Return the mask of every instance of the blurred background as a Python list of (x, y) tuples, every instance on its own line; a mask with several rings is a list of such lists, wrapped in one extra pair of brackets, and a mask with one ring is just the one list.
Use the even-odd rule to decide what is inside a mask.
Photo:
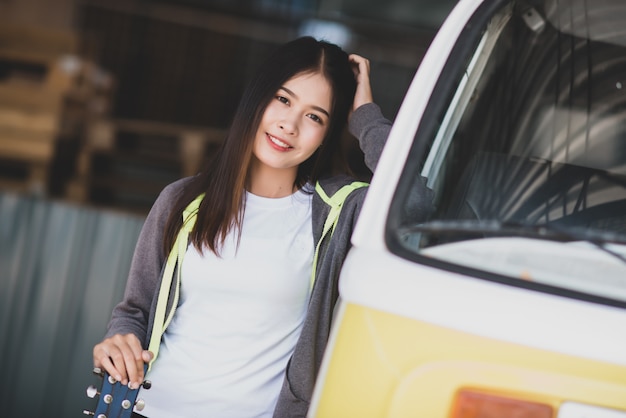
[[(304, 34), (329, 40), (370, 59), (373, 95), (387, 117), (393, 121), (405, 92), (438, 27), (457, 1), (453, 0), (155, 0), (0, 0), (0, 417), (76, 417), (95, 405), (85, 394), (86, 386), (99, 383), (91, 374), (91, 347), (102, 338), (111, 308), (121, 298), (134, 245), (147, 211), (163, 186), (179, 177), (194, 174), (221, 142), (243, 89), (261, 60), (278, 45)], [(366, 180), (370, 177), (354, 139), (346, 137), (344, 149), (354, 174)]]

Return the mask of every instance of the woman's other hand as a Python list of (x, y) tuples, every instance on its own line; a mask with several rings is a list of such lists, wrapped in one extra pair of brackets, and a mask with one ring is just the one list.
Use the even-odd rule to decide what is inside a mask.
[(353, 70), (355, 74), (357, 85), (353, 104), (352, 111), (365, 104), (373, 102), (373, 99), (370, 82), (370, 63), (368, 59), (356, 54), (349, 55), (349, 59), (353, 66)]
[(109, 338), (94, 346), (93, 353), (94, 366), (105, 370), (115, 379), (125, 385), (130, 383), (131, 389), (137, 389), (144, 380), (144, 363), (150, 362), (152, 358), (152, 353), (143, 349), (139, 340), (134, 334), (127, 334), (125, 335), (117, 334)]

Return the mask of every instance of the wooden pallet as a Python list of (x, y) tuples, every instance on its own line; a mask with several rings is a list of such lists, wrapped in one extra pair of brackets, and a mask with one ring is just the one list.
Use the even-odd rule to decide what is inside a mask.
[(199, 170), (204, 159), (213, 147), (219, 146), (225, 135), (224, 130), (199, 127), (194, 127), (136, 120), (98, 120), (90, 124), (84, 143), (77, 160), (76, 177), (69, 182), (66, 191), (66, 197), (71, 200), (126, 209), (131, 207), (139, 211), (147, 211), (158, 194), (166, 184), (181, 177), (196, 174)]
[(74, 166), (73, 154), (58, 151), (78, 149), (86, 128), (92, 120), (107, 117), (114, 89), (113, 78), (94, 64), (76, 55), (78, 37), (72, 32), (4, 24), (0, 28), (0, 162), (4, 167), (0, 166), (0, 186), (23, 190), (33, 190), (47, 194), (52, 184), (63, 183), (67, 175), (59, 176), (60, 172), (69, 172), (73, 170), (56, 170), (60, 166)]
[[(26, 93), (25, 89), (15, 89), (11, 86), (0, 86), (0, 158), (4, 164), (20, 164), (24, 167), (28, 174), (24, 176), (11, 176), (11, 171), (0, 170), (1, 180), (8, 180), (3, 183), (6, 187), (23, 191), (29, 191), (45, 192), (47, 177), (47, 169), (53, 157), (60, 124), (60, 113), (62, 96), (56, 95), (43, 94), (36, 88)], [(39, 101), (33, 99), (40, 96)]]
[(0, 27), (0, 165), (0, 186), (7, 188), (45, 193), (49, 166), (54, 156), (55, 146), (61, 125), (61, 117), (65, 95), (72, 85), (75, 74), (68, 57), (76, 48), (76, 37), (69, 32), (14, 25), (3, 23)]

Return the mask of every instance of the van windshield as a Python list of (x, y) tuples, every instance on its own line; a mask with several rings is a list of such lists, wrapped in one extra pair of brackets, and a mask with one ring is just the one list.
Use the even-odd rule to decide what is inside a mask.
[[(417, 133), (393, 206), (388, 235), (403, 254), (424, 255), (467, 268), (527, 280), (626, 302), (626, 29), (626, 3), (622, 0), (545, 0), (503, 2), (497, 7), (483, 7), (473, 17), (455, 54), (448, 62), (448, 72), (456, 83), (439, 82)], [(433, 210), (427, 219), (411, 210), (411, 190), (417, 181), (424, 181), (433, 192)], [(495, 10), (491, 16), (484, 16), (484, 10)]]

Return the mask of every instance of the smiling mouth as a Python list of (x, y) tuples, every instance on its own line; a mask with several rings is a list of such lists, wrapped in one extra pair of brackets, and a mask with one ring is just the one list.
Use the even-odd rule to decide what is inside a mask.
[(293, 148), (293, 147), (277, 138), (269, 134), (267, 134), (267, 136), (269, 139), (271, 143), (280, 148), (285, 150)]

